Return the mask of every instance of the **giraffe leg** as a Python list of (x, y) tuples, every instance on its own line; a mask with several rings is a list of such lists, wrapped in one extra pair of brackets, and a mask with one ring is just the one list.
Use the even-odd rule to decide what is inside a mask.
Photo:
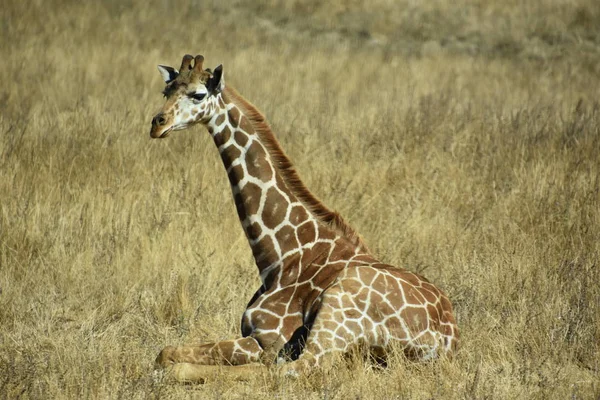
[[(275, 365), (266, 365), (258, 362), (258, 357), (247, 363), (235, 365), (231, 363), (196, 363), (197, 360), (206, 360), (207, 354), (203, 354), (201, 358), (192, 358), (188, 355), (191, 348), (166, 348), (159, 356), (160, 362), (157, 358), (157, 365), (167, 369), (167, 377), (177, 382), (196, 383), (203, 383), (221, 377), (232, 380), (248, 381), (262, 373), (273, 373), (284, 378), (295, 378), (299, 376), (308, 376), (318, 368), (327, 368), (331, 366), (335, 358), (336, 352), (316, 353), (322, 350), (323, 346), (328, 347), (328, 340), (321, 338), (323, 342), (318, 345), (308, 343), (307, 347), (298, 360), (287, 363)], [(212, 347), (220, 343), (205, 345)], [(196, 349), (202, 347), (197, 345)], [(174, 353), (179, 353), (176, 357)], [(207, 349), (202, 346), (204, 351)]]
[(358, 342), (359, 332), (352, 332), (344, 327), (342, 332), (340, 328), (343, 324), (344, 314), (340, 312), (340, 305), (337, 300), (336, 295), (340, 290), (334, 287), (327, 290), (328, 295), (324, 296), (319, 310), (314, 320), (306, 341), (306, 345), (298, 359), (291, 362), (276, 366), (277, 371), (281, 376), (290, 377), (307, 376), (318, 369), (327, 370), (333, 366), (337, 357), (346, 353)]
[(213, 380), (220, 376), (230, 380), (245, 381), (249, 380), (257, 376), (261, 372), (268, 372), (268, 367), (262, 364), (255, 363), (243, 365), (217, 366), (219, 365), (204, 365), (188, 363), (176, 363), (168, 371), (168, 376), (178, 382), (197, 383), (205, 383), (208, 381)]
[(155, 362), (156, 368), (166, 368), (180, 363), (184, 363), (204, 365), (241, 365), (259, 361), (263, 350), (257, 341), (254, 338), (248, 337), (196, 346), (183, 346), (177, 347), (169, 346), (163, 349), (158, 356)]
[(299, 359), (284, 367), (285, 373), (289, 375), (308, 375), (317, 368), (324, 369), (330, 369), (339, 356), (347, 355), (355, 351), (362, 355), (371, 357), (376, 361), (381, 363), (385, 361), (388, 350), (388, 344), (393, 341), (398, 342), (403, 346), (407, 342), (401, 337), (392, 337), (389, 333), (391, 327), (386, 326), (382, 321), (384, 317), (378, 316), (377, 304), (370, 306), (368, 297), (364, 299), (360, 297), (365, 291), (361, 283), (352, 278), (353, 269), (346, 273), (351, 276), (339, 280), (331, 286), (323, 293), (321, 306), (314, 320), (303, 352)]
[[(279, 365), (268, 366), (264, 364), (257, 363), (253, 363), (242, 365), (206, 365), (187, 363), (178, 363), (174, 364), (169, 368), (168, 373), (170, 378), (178, 382), (195, 383), (205, 383), (218, 377), (222, 377), (227, 379), (241, 381), (247, 381), (258, 376), (262, 373), (273, 373), (285, 378), (293, 378), (303, 375), (309, 375), (317, 365), (316, 358), (311, 354), (307, 354), (297, 360), (292, 362)], [(324, 366), (331, 357), (323, 357), (319, 366)]]
[[(254, 337), (246, 337), (233, 340), (224, 341), (197, 346), (166, 347), (160, 353), (155, 362), (155, 369), (165, 369), (167, 378), (180, 382), (186, 382), (203, 383), (218, 376), (224, 376), (234, 380), (248, 380), (262, 371), (268, 371), (276, 356), (285, 343), (284, 339), (277, 340), (267, 348), (263, 349)], [(158, 371), (157, 376), (166, 376)]]

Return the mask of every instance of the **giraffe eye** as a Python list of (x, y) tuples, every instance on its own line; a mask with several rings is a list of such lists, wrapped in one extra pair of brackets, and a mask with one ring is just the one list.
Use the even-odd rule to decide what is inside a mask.
[(189, 93), (188, 96), (195, 100), (199, 101), (203, 100), (206, 96), (206, 93)]

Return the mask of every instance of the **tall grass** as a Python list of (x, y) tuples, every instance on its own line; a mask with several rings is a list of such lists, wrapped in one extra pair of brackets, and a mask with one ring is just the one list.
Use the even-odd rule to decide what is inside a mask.
[[(0, 372), (0, 397), (11, 398), (350, 398), (593, 398), (600, 396), (600, 138), (600, 12), (594, 1), (495, 2), (491, 1), (370, 2), (262, 1), (248, 4), (232, 1), (130, 2), (9, 1), (3, 6), (0, 42)], [(162, 83), (155, 64), (178, 64), (184, 53), (205, 54), (207, 64), (224, 64), (226, 81), (264, 111), (307, 185), (327, 204), (343, 213), (384, 261), (422, 273), (445, 289), (454, 303), (462, 335), (462, 347), (455, 360), (418, 365), (396, 357), (387, 370), (378, 370), (358, 359), (338, 369), (295, 380), (266, 375), (247, 383), (222, 380), (188, 388), (152, 379), (153, 359), (164, 345), (219, 340), (239, 335), (239, 319), (248, 300), (260, 282), (236, 215), (226, 177), (211, 139), (200, 127), (172, 135), (167, 141), (149, 140), (150, 117), (161, 105)]]

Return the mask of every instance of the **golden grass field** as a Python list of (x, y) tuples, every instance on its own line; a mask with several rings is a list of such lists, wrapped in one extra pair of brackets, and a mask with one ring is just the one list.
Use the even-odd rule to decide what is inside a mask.
[[(490, 0), (260, 1), (29, 1), (7, 0), (0, 11), (0, 398), (45, 399), (109, 398), (114, 399), (179, 398), (218, 399), (388, 399), (397, 398), (583, 399), (600, 398), (600, 8), (594, 0), (494, 1)], [(157, 63), (178, 66), (184, 53), (204, 54), (207, 66), (224, 65), (225, 80), (264, 112), (308, 187), (360, 231), (371, 248), (383, 261), (422, 273), (445, 290), (453, 302), (463, 338), (456, 358), (423, 365), (397, 357), (382, 371), (357, 358), (335, 369), (292, 380), (265, 373), (248, 382), (232, 382), (225, 377), (202, 385), (177, 385), (152, 378), (154, 358), (166, 344), (198, 343), (238, 337), (240, 314), (261, 282), (239, 223), (219, 154), (203, 127), (175, 133), (163, 141), (149, 140), (150, 120), (163, 103)]]

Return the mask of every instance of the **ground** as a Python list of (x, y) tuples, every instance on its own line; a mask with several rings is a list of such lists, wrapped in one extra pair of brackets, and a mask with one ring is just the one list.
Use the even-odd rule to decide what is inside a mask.
[[(296, 398), (300, 399), (465, 398), (597, 398), (600, 394), (600, 131), (600, 10), (594, 0), (484, 1), (256, 1), (31, 1), (9, 0), (1, 9), (0, 68), (0, 398)], [(163, 104), (157, 63), (178, 66), (184, 53), (204, 54), (206, 66), (224, 65), (224, 79), (264, 112), (308, 187), (329, 206), (341, 212), (382, 260), (423, 274), (444, 289), (454, 303), (463, 343), (455, 359), (419, 365), (395, 356), (384, 370), (356, 358), (329, 372), (291, 379), (263, 373), (250, 382), (233, 382), (224, 377), (202, 385), (174, 385), (153, 376), (153, 360), (163, 346), (236, 338), (243, 308), (259, 285), (258, 274), (237, 219), (226, 176), (214, 145), (202, 127), (172, 134), (166, 141), (149, 140), (150, 120)]]

